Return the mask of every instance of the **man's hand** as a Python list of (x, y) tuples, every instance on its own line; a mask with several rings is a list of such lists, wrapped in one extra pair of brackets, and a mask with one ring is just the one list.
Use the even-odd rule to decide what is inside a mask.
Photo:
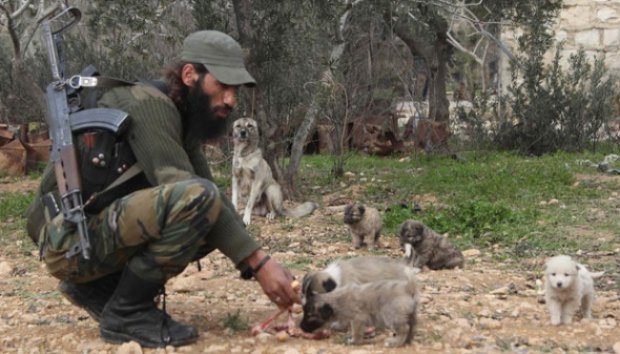
[[(282, 309), (287, 309), (295, 303), (302, 303), (299, 294), (291, 285), (294, 279), (289, 270), (283, 267), (275, 259), (270, 259), (263, 264), (254, 276), (262, 288), (265, 294), (269, 297), (271, 301), (278, 305)], [(258, 250), (249, 257), (246, 262), (252, 269), (256, 269), (256, 265), (267, 255), (264, 251)]]

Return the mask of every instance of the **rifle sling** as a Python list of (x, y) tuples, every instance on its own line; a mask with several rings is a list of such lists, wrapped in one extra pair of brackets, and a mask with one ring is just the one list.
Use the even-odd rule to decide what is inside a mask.
[(103, 76), (96, 76), (97, 81), (96, 88), (105, 88), (103, 89), (125, 86), (135, 85), (135, 82), (126, 81), (121, 79)]

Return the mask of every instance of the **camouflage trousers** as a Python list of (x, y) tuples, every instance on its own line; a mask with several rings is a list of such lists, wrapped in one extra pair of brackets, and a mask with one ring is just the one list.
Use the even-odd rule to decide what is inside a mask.
[(43, 257), (50, 274), (60, 279), (66, 279), (77, 283), (86, 282), (120, 270), (127, 266), (136, 274), (147, 280), (158, 282), (164, 281), (182, 272), (191, 261), (199, 258), (212, 250), (207, 241), (207, 235), (220, 214), (221, 202), (218, 188), (211, 182), (205, 179), (195, 179), (137, 191), (114, 202), (97, 215), (88, 216), (88, 228), (91, 246), (91, 257), (87, 261), (79, 254), (67, 259), (66, 254), (79, 240), (79, 236), (74, 226), (65, 224), (62, 213), (58, 215), (46, 225), (39, 241), (43, 243)]

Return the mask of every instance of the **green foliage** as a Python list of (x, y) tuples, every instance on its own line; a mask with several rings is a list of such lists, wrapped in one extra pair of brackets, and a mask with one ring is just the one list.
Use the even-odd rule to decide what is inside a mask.
[(383, 214), (383, 225), (382, 232), (385, 234), (399, 234), (400, 230), (400, 226), (405, 220), (412, 219), (418, 219), (418, 215), (416, 215), (412, 209), (405, 207), (394, 206), (387, 209)]
[(250, 330), (250, 326), (248, 320), (241, 317), (239, 308), (233, 313), (227, 313), (225, 317), (221, 321), (223, 327), (231, 330), (235, 332)]
[(497, 243), (512, 243), (516, 241), (513, 237), (517, 234), (509, 232), (512, 227), (517, 226), (521, 223), (531, 223), (536, 220), (537, 214), (534, 210), (525, 209), (520, 211), (515, 211), (507, 205), (500, 203), (491, 203), (487, 201), (462, 201), (446, 209), (431, 207), (425, 214), (421, 221), (440, 233), (448, 233), (452, 235), (458, 235), (459, 243), (464, 243), (468, 246), (491, 246)]
[(568, 58), (568, 68), (561, 69), (561, 43), (556, 49), (555, 56), (551, 64), (546, 65), (544, 55), (551, 47), (553, 38), (544, 14), (534, 9), (526, 23), (526, 30), (518, 41), (519, 51), (528, 55), (521, 55), (512, 65), (512, 81), (508, 88), (511, 95), (509, 99), (511, 111), (502, 122), (497, 138), (500, 146), (530, 154), (539, 155), (560, 150), (573, 151), (581, 151), (587, 148), (594, 149), (600, 138), (599, 133), (611, 117), (611, 100), (618, 92), (615, 76), (608, 74), (604, 64), (604, 57), (595, 57), (592, 65), (586, 58), (585, 52), (581, 50)]
[(21, 216), (26, 210), (33, 198), (34, 193), (30, 192), (0, 192), (0, 220), (6, 220), (10, 218)]

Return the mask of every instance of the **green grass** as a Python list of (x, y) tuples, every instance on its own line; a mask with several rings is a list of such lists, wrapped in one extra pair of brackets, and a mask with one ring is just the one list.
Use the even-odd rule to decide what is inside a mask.
[(4, 249), (3, 253), (8, 254), (18, 253), (19, 254), (28, 254), (35, 249), (35, 245), (27, 236), (25, 230), (25, 221), (22, 217), (33, 197), (33, 192), (0, 192), (0, 246)]
[[(401, 223), (407, 219), (419, 219), (440, 233), (447, 233), (461, 247), (481, 247), (500, 246), (519, 256), (523, 256), (560, 250), (603, 249), (617, 247), (617, 241), (612, 238), (602, 242), (573, 235), (570, 230), (587, 224), (597, 233), (611, 233), (620, 226), (617, 218), (608, 217), (593, 223), (591, 209), (601, 209), (606, 214), (617, 213), (617, 208), (611, 203), (601, 204), (619, 185), (620, 176), (607, 179), (578, 179), (578, 175), (598, 177), (604, 174), (591, 168), (578, 165), (576, 160), (589, 159), (594, 162), (602, 161), (604, 154), (591, 153), (575, 154), (561, 153), (539, 157), (525, 157), (511, 153), (497, 152), (463, 153), (464, 160), (433, 156), (413, 156), (403, 163), (396, 158), (383, 158), (359, 155), (348, 155), (345, 161), (345, 171), (356, 174), (354, 180), (328, 177), (333, 158), (328, 156), (305, 156), (300, 175), (313, 182), (310, 186), (320, 186), (318, 190), (347, 191), (341, 184), (359, 184), (358, 192), (354, 197), (367, 204), (384, 210), (384, 235), (396, 237)], [(420, 201), (422, 212), (416, 213), (410, 207)], [(545, 204), (555, 198), (559, 203)], [(422, 197), (432, 195), (431, 202)]]
[(227, 328), (235, 332), (250, 330), (250, 326), (248, 320), (241, 317), (239, 309), (232, 313), (227, 313), (225, 317), (221, 320), (223, 328)]
[(9, 219), (21, 216), (26, 210), (28, 206), (32, 200), (34, 193), (30, 192), (0, 192), (0, 221), (6, 221)]

